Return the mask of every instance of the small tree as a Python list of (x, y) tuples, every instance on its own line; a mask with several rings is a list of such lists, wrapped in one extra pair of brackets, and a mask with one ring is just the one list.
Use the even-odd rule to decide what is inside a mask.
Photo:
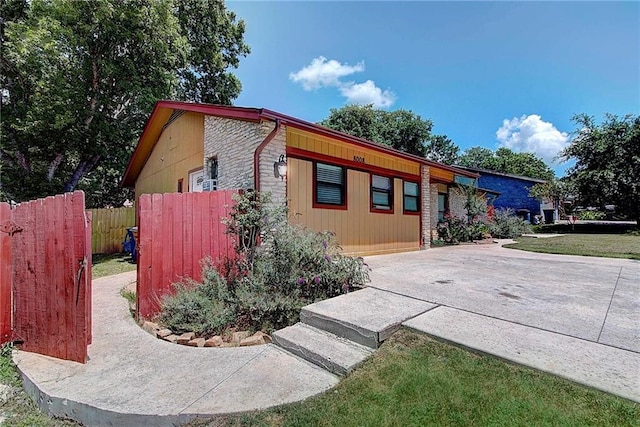
[(542, 183), (535, 184), (529, 191), (529, 196), (535, 198), (540, 201), (550, 201), (557, 207), (560, 217), (565, 217), (569, 212), (566, 211), (566, 202), (571, 199), (575, 191), (574, 185), (569, 179), (564, 178), (562, 179), (555, 179)]
[(617, 212), (627, 215), (636, 221), (640, 221), (640, 117), (631, 114), (621, 118), (607, 113), (603, 122), (597, 125), (593, 117), (582, 114), (572, 117), (578, 128), (569, 146), (564, 150), (563, 155), (566, 159), (575, 159), (576, 165), (568, 170), (568, 177), (575, 184), (578, 199), (582, 205), (602, 208), (608, 204), (615, 204)]

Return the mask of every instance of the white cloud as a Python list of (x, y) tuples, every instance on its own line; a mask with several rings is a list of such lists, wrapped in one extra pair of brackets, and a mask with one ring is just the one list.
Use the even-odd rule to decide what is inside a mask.
[(363, 83), (348, 82), (341, 85), (340, 90), (341, 94), (346, 97), (349, 103), (360, 104), (372, 104), (376, 107), (381, 108), (385, 108), (390, 106), (395, 102), (396, 98), (395, 94), (389, 90), (383, 90), (376, 86), (372, 80), (368, 80)]
[(496, 136), (502, 147), (508, 148), (516, 152), (530, 152), (534, 153), (550, 164), (558, 164), (558, 154), (566, 147), (569, 137), (567, 133), (561, 132), (551, 123), (543, 121), (539, 115), (531, 114), (533, 115), (524, 115), (519, 118), (507, 119), (503, 120), (503, 125), (496, 131)]
[(347, 64), (343, 64), (333, 59), (329, 60), (322, 56), (313, 59), (310, 64), (297, 71), (289, 74), (289, 79), (296, 83), (301, 84), (304, 89), (308, 91), (319, 89), (325, 87), (334, 87), (338, 89), (342, 95), (346, 98), (348, 103), (357, 104), (372, 104), (376, 107), (381, 108), (385, 108), (390, 106), (395, 102), (396, 98), (395, 94), (389, 90), (383, 90), (375, 85), (372, 80), (368, 80), (362, 83), (358, 83), (351, 81), (341, 81), (342, 78), (365, 70), (364, 60), (353, 66)]
[(329, 60), (321, 56), (312, 60), (311, 64), (304, 67), (299, 71), (290, 73), (289, 78), (296, 83), (301, 83), (304, 89), (308, 91), (324, 87), (337, 86), (341, 85), (340, 78), (359, 72), (361, 72), (365, 70), (364, 62), (360, 62), (353, 66), (346, 64), (342, 64), (335, 60)]

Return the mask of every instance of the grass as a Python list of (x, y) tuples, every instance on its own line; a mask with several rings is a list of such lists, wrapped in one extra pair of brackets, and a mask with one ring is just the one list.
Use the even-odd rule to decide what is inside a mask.
[(629, 234), (568, 234), (568, 235), (549, 238), (543, 238), (521, 237), (516, 239), (517, 243), (504, 245), (504, 247), (534, 252), (575, 255), (617, 258), (640, 259), (640, 236)]
[(6, 400), (0, 400), (0, 425), (4, 426), (27, 427), (76, 427), (80, 424), (71, 421), (56, 419), (50, 417), (39, 410), (31, 398), (22, 390), (22, 384), (17, 370), (11, 358), (11, 345), (4, 345), (0, 351), (0, 389), (6, 386), (8, 391)]
[(121, 273), (131, 271), (136, 269), (136, 264), (132, 262), (130, 255), (123, 253), (116, 254), (94, 254), (92, 257), (92, 262), (93, 266), (92, 271), (92, 278), (94, 279), (102, 277)]
[(590, 426), (637, 426), (640, 418), (640, 404), (575, 384), (566, 380), (526, 368), (509, 364), (492, 357), (476, 354), (460, 348), (431, 339), (425, 335), (402, 329), (394, 335), (361, 367), (344, 380), (333, 390), (304, 402), (270, 410), (208, 421), (195, 421), (190, 426), (458, 426)]

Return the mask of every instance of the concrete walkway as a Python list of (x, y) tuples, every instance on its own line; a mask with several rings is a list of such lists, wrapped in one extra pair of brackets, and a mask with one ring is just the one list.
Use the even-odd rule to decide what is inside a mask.
[(32, 353), (16, 351), (14, 359), (25, 380), (25, 388), (30, 395), (36, 396), (39, 406), (51, 414), (72, 418), (88, 426), (172, 426), (187, 422), (201, 415), (212, 415), (255, 410), (302, 400), (331, 388), (339, 382), (338, 377), (271, 344), (251, 347), (225, 348), (196, 348), (173, 344), (154, 338), (136, 325), (129, 312), (127, 302), (119, 293), (122, 287), (135, 280), (135, 272), (93, 280), (93, 342), (89, 347), (89, 360), (86, 364), (64, 361)]
[(241, 348), (194, 348), (175, 345), (153, 338), (138, 327), (129, 314), (126, 300), (119, 295), (120, 288), (136, 279), (132, 272), (93, 281), (93, 343), (89, 347), (90, 361), (84, 365), (20, 351), (13, 354), (30, 393), (38, 398), (39, 406), (53, 414), (67, 416), (88, 425), (175, 425), (203, 416), (255, 410), (301, 400), (327, 390), (338, 383), (340, 375), (348, 373), (371, 354), (401, 324), (429, 335), (553, 374), (640, 402), (640, 262), (636, 261), (537, 254), (505, 249), (497, 245), (469, 245), (366, 258), (373, 269), (369, 288), (307, 306), (301, 313), (302, 323), (274, 333), (274, 344)]

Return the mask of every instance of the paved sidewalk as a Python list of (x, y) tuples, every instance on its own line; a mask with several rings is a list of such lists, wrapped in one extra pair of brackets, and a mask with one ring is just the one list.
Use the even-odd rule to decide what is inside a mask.
[(200, 415), (212, 415), (250, 411), (302, 400), (331, 388), (339, 382), (338, 377), (271, 344), (251, 347), (223, 348), (196, 348), (173, 344), (154, 338), (137, 326), (129, 313), (127, 301), (119, 294), (120, 288), (135, 280), (135, 272), (93, 280), (93, 342), (89, 347), (89, 360), (86, 364), (64, 361), (32, 353), (17, 351), (13, 356), (25, 380), (25, 389), (32, 395), (37, 395), (39, 406), (52, 414), (65, 416), (79, 421), (88, 426), (118, 425), (123, 426), (171, 426), (189, 421)]

